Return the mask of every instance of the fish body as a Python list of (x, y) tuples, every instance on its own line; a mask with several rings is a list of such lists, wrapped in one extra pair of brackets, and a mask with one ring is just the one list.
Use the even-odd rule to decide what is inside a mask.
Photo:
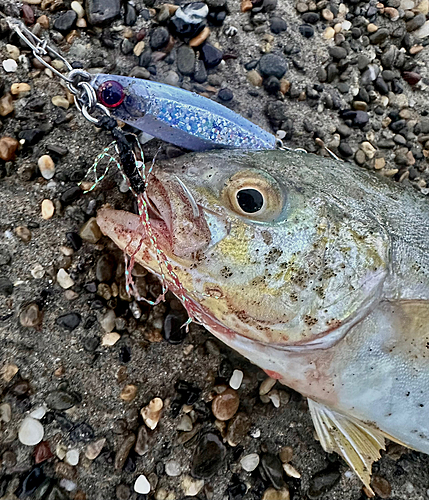
[[(147, 199), (151, 209), (151, 228), (177, 279), (167, 274), (168, 286), (182, 299), (191, 315), (217, 337), (286, 385), (306, 396), (322, 446), (328, 451), (338, 451), (369, 487), (371, 463), (378, 458), (386, 437), (419, 451), (429, 453), (429, 213), (426, 200), (410, 189), (405, 189), (359, 168), (312, 155), (281, 151), (216, 151), (187, 155), (157, 166), (148, 182)], [(139, 248), (135, 259), (154, 273), (160, 275), (156, 252), (137, 216), (124, 212), (105, 209), (100, 211), (97, 220), (103, 232), (129, 253)]]
[(218, 148), (271, 149), (276, 148), (276, 137), (221, 104), (192, 92), (161, 83), (135, 78), (113, 75), (97, 74), (90, 83), (96, 91), (100, 103), (109, 108), (111, 114), (116, 118), (150, 135), (182, 147), (196, 151)]

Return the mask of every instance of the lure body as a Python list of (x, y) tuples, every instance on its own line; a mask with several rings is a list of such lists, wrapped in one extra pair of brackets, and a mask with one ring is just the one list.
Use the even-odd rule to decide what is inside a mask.
[(141, 79), (114, 75), (98, 74), (91, 82), (100, 102), (108, 107), (114, 117), (150, 135), (184, 148), (197, 151), (219, 148), (238, 148), (254, 150), (276, 148), (276, 137), (234, 112), (218, 103), (192, 92), (164, 84)]

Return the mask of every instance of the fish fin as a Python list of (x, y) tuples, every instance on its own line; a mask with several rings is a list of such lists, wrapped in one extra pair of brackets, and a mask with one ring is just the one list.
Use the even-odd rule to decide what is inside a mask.
[(321, 444), (323, 448), (326, 452), (336, 452), (341, 455), (346, 462), (354, 471), (368, 489), (372, 492), (370, 485), (372, 463), (376, 461), (380, 458), (380, 449), (385, 449), (385, 441), (383, 433), (372, 428), (359, 420), (352, 417), (346, 416), (308, 398), (310, 411), (315, 428)]

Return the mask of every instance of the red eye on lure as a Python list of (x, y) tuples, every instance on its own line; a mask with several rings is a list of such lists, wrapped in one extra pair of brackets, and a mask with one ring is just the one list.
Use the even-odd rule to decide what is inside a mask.
[(116, 81), (108, 80), (101, 84), (97, 92), (99, 101), (108, 108), (115, 108), (121, 105), (124, 100), (125, 96), (124, 89), (121, 84)]

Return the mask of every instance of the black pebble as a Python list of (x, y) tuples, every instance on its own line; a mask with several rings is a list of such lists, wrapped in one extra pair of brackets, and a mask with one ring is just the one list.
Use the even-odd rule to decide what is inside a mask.
[(284, 486), (283, 475), (283, 469), (282, 464), (279, 458), (275, 454), (267, 453), (261, 456), (261, 462), (260, 466), (267, 477), (275, 488), (278, 489), (282, 488)]
[(78, 186), (72, 186), (62, 193), (60, 197), (60, 201), (63, 206), (68, 205), (80, 198), (82, 191)]
[(84, 350), (91, 353), (93, 352), (97, 349), (100, 343), (100, 342), (99, 338), (94, 336), (95, 337), (89, 337), (84, 340), (83, 344)]
[(74, 26), (77, 19), (77, 14), (74, 10), (69, 10), (63, 14), (54, 21), (53, 28), (58, 31), (64, 34), (68, 33)]
[(269, 76), (264, 82), (264, 87), (267, 92), (273, 94), (275, 94), (280, 91), (281, 86), (280, 83), (279, 79), (274, 76)]
[(164, 339), (171, 344), (179, 344), (183, 342), (187, 335), (186, 331), (186, 327), (183, 326), (186, 321), (186, 316), (179, 313), (170, 312), (165, 318), (162, 332)]
[(205, 43), (201, 48), (201, 58), (204, 62), (205, 65), (208, 69), (216, 67), (222, 60), (224, 54), (218, 49), (209, 43)]
[(67, 232), (66, 235), (66, 239), (68, 243), (74, 251), (78, 251), (81, 247), (82, 245), (82, 240), (80, 236), (75, 232)]
[(225, 102), (228, 102), (232, 100), (233, 98), (233, 93), (230, 89), (226, 88), (222, 88), (224, 89), (219, 90), (218, 95), (219, 99), (220, 99)]
[(10, 296), (13, 292), (13, 284), (9, 278), (5, 276), (0, 276), (0, 293), (1, 295)]
[(18, 497), (24, 498), (33, 494), (36, 489), (43, 483), (46, 477), (41, 467), (34, 467), (31, 471), (24, 479), (20, 489), (17, 493)]
[(222, 466), (226, 455), (226, 449), (224, 445), (217, 435), (209, 432), (201, 437), (194, 452), (191, 471), (192, 476), (198, 479), (208, 479), (214, 475)]
[(88, 423), (82, 423), (75, 426), (71, 432), (70, 435), (71, 440), (75, 442), (88, 442), (93, 439), (95, 434), (93, 429)]
[(304, 24), (299, 26), (299, 30), (300, 34), (306, 38), (310, 38), (314, 36), (314, 29), (311, 25), (307, 24)]
[(306, 23), (311, 24), (315, 24), (320, 20), (320, 16), (318, 13), (314, 12), (307, 12), (303, 14), (302, 15), (302, 20)]
[(69, 330), (69, 331), (73, 331), (80, 323), (81, 319), (81, 315), (78, 313), (74, 312), (59, 316), (56, 320), (56, 324)]
[(151, 33), (150, 40), (150, 45), (152, 49), (157, 50), (161, 49), (162, 48), (167, 45), (168, 41), (169, 41), (170, 35), (168, 31), (165, 27), (158, 27)]
[(349, 144), (345, 142), (341, 141), (339, 146), (338, 149), (339, 153), (344, 157), (349, 157), (353, 156), (353, 151)]
[(25, 145), (33, 145), (40, 141), (43, 137), (44, 136), (44, 132), (39, 128), (35, 128), (31, 129), (27, 129), (23, 130), (20, 131), (18, 136), (20, 140), (25, 140)]
[(287, 24), (285, 20), (283, 18), (279, 17), (272, 17), (270, 20), (270, 29), (272, 33), (277, 34), (278, 34), (287, 30)]
[(134, 6), (131, 4), (127, 2), (125, 5), (125, 24), (129, 26), (133, 26), (136, 22), (137, 18), (136, 10)]

